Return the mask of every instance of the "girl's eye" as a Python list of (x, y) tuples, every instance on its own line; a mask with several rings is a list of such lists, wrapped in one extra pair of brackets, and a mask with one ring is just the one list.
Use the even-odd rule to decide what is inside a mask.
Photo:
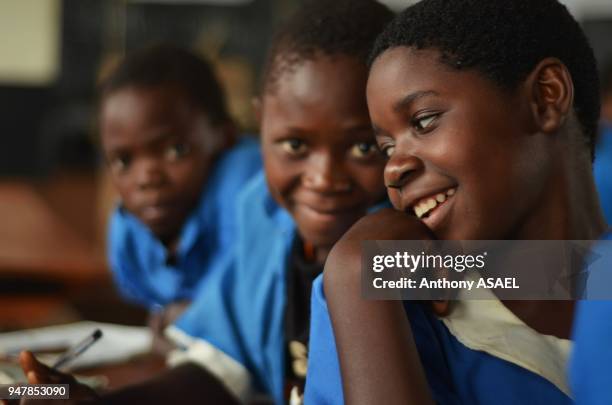
[(129, 167), (131, 160), (129, 156), (115, 156), (109, 159), (109, 165), (112, 172), (117, 173), (122, 173), (126, 171)]
[(165, 158), (170, 161), (176, 161), (190, 153), (190, 148), (187, 144), (183, 143), (177, 143), (170, 146), (165, 152)]
[(363, 158), (371, 156), (379, 152), (377, 145), (373, 143), (369, 142), (360, 142), (355, 144), (351, 147), (350, 152), (351, 156), (358, 158)]
[(383, 153), (387, 158), (391, 157), (394, 152), (395, 148), (394, 146), (388, 146), (383, 148)]
[(438, 116), (437, 114), (432, 114), (434, 115), (430, 115), (415, 119), (414, 125), (418, 131), (423, 131), (427, 130), (432, 123), (436, 120)]
[(302, 140), (295, 138), (290, 138), (292, 139), (287, 139), (280, 142), (282, 149), (286, 152), (293, 155), (298, 155), (304, 153), (306, 150), (306, 144)]

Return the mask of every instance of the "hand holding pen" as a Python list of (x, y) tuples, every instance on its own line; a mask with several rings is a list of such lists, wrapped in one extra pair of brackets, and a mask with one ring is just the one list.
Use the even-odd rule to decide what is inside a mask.
[[(58, 371), (57, 369), (68, 364), (68, 362), (72, 361), (86, 350), (102, 336), (102, 331), (96, 330), (89, 336), (66, 351), (55, 363), (52, 368), (38, 361), (34, 355), (28, 351), (21, 352), (19, 359), (20, 364), (29, 384), (69, 384), (70, 388), (70, 396), (71, 400), (90, 400), (98, 397), (95, 391), (88, 386), (84, 384), (79, 383), (73, 375)], [(38, 399), (37, 404), (41, 402)]]

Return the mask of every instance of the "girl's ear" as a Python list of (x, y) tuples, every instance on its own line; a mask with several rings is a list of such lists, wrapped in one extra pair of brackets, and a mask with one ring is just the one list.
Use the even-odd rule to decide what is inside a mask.
[(571, 111), (573, 104), (574, 88), (571, 76), (566, 66), (559, 60), (555, 58), (545, 58), (533, 69), (526, 82), (530, 98), (531, 115), (538, 131), (551, 134), (556, 133), (564, 124)]
[(261, 125), (262, 107), (262, 101), (261, 97), (257, 96), (258, 97), (254, 97), (251, 99), (251, 103), (256, 121), (259, 126)]

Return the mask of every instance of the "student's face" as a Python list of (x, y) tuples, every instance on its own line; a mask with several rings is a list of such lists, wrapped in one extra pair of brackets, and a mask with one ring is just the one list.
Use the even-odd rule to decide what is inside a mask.
[(385, 52), (377, 59), (371, 69), (367, 86), (367, 100), (378, 144), (389, 157), (385, 170), (385, 182), (388, 186), (388, 193), (395, 207), (410, 214), (416, 213), (440, 239), (503, 239), (515, 234), (525, 221), (542, 208), (538, 204), (546, 190), (545, 144), (542, 137), (532, 136), (527, 128), (527, 108), (517, 95), (503, 92), (498, 87), (478, 73), (471, 71), (460, 72), (452, 70), (439, 62), (439, 54), (434, 51), (415, 51), (405, 47), (396, 47)]
[(112, 179), (120, 195), (124, 207), (141, 220), (156, 236), (165, 241), (177, 236), (183, 223), (196, 204), (214, 158), (218, 151), (222, 136), (209, 123), (204, 114), (190, 104), (180, 90), (171, 86), (161, 85), (152, 87), (127, 87), (111, 93), (103, 100), (101, 112), (101, 141)]
[(275, 199), (291, 213), (302, 237), (319, 248), (330, 248), (350, 226), (365, 213), (368, 208), (383, 198), (385, 191), (382, 177), (385, 160), (376, 147), (365, 100), (366, 68), (353, 58), (342, 56), (335, 57), (317, 56), (314, 60), (302, 62), (290, 72), (282, 73), (273, 91), (263, 96), (261, 122), (262, 144), (266, 174), (269, 186)]

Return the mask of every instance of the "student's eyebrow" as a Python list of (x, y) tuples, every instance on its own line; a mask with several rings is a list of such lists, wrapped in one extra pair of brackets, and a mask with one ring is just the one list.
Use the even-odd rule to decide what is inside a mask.
[(375, 138), (378, 138), (384, 136), (388, 136), (388, 132), (374, 124), (373, 123), (371, 127), (374, 133)]
[[(139, 147), (156, 147), (157, 144), (163, 143), (171, 139), (180, 138), (180, 135), (168, 130), (164, 128), (163, 129), (154, 131), (142, 142), (140, 143)], [(126, 145), (121, 143), (112, 145), (106, 150), (106, 154), (110, 156), (114, 156), (122, 154), (129, 153), (134, 146), (135, 145)]]
[(309, 131), (303, 128), (299, 127), (295, 127), (291, 126), (293, 127), (288, 127), (284, 132), (288, 135), (300, 136), (301, 135), (307, 134)]
[(439, 95), (434, 91), (416, 91), (418, 92), (411, 93), (407, 95), (398, 101), (394, 103), (393, 108), (394, 112), (398, 112), (404, 109), (417, 100), (424, 97)]
[(384, 131), (376, 125), (375, 124), (371, 124), (373, 125), (371, 126), (375, 136), (379, 136)]
[(149, 146), (155, 145), (170, 139), (178, 138), (179, 134), (175, 133), (171, 128), (167, 128), (163, 127), (165, 128), (160, 128), (152, 132), (146, 139), (142, 144)]
[(353, 132), (366, 131), (370, 131), (372, 130), (372, 126), (368, 123), (364, 123), (362, 124), (358, 124), (350, 126), (346, 128), (345, 129), (346, 132)]

